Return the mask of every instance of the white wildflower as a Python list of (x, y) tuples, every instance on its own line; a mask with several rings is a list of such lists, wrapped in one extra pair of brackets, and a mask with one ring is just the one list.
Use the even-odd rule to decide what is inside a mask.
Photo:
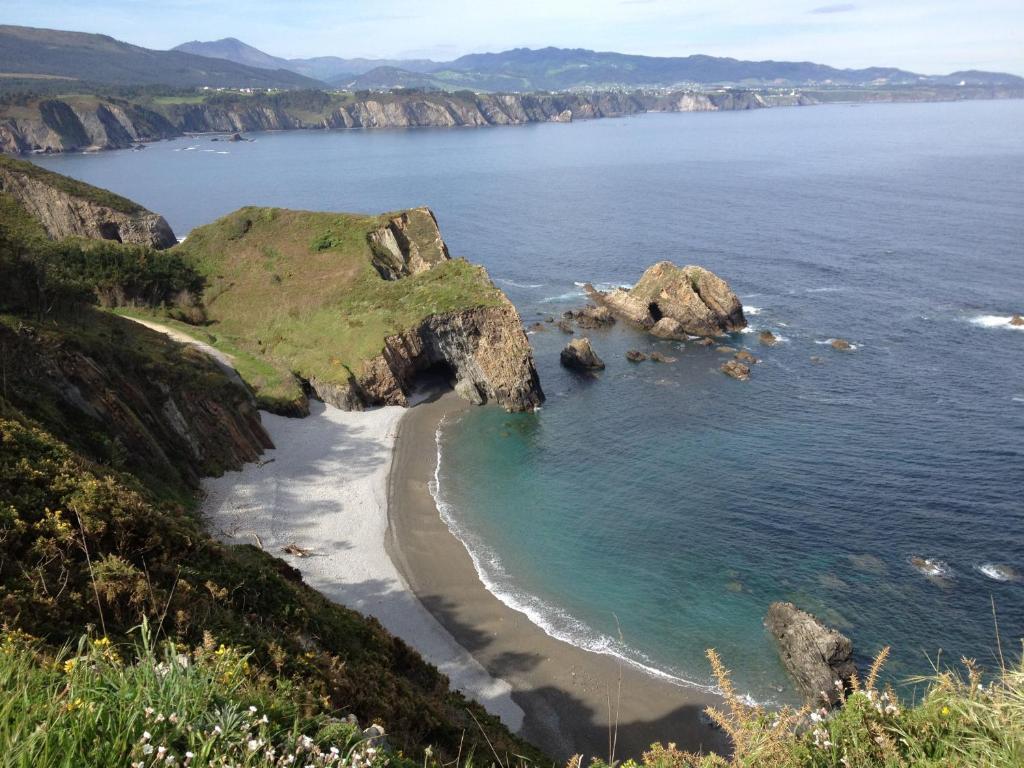
[(150, 755), (155, 750), (151, 744), (146, 744), (142, 746), (142, 751), (144, 755)]
[(257, 707), (255, 706), (251, 706), (247, 709), (250, 713), (255, 714), (257, 711)]
[(255, 751), (259, 748), (260, 744), (258, 740), (252, 739), (248, 741), (247, 747), (251, 751)]
[(154, 708), (148, 706), (144, 708), (144, 712), (147, 717), (152, 716), (155, 712)]
[(142, 742), (149, 741), (152, 737), (149, 731), (144, 731), (141, 738)]
[(817, 723), (822, 722), (822, 716), (817, 712), (810, 713), (810, 718), (812, 722)]

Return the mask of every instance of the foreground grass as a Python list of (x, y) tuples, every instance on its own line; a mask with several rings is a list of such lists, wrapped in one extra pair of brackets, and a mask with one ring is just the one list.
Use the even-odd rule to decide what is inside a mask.
[(193, 650), (165, 641), (155, 645), (148, 625), (141, 626), (137, 644), (118, 647), (105, 638), (84, 638), (75, 646), (48, 653), (43, 645), (20, 633), (7, 632), (0, 639), (0, 744), (4, 744), (0, 764), (14, 768), (46, 768), (50, 766), (245, 766), (249, 767), (350, 765), (374, 768), (411, 766), (412, 762), (385, 747), (380, 725), (363, 732), (355, 718), (305, 714), (286, 683), (254, 673), (248, 655), (208, 639)]
[[(733, 688), (728, 672), (713, 649), (707, 653), (725, 700), (725, 710), (708, 709), (711, 719), (729, 735), (735, 752), (728, 758), (715, 755), (697, 755), (677, 750), (674, 744), (655, 745), (638, 760), (626, 760), (622, 768), (1017, 768), (1024, 765), (1024, 656), (1014, 665), (1004, 667), (987, 683), (973, 661), (962, 659), (962, 671), (944, 670), (931, 677), (911, 680), (921, 686), (922, 698), (912, 706), (900, 701), (891, 687), (877, 688), (878, 675), (889, 650), (881, 652), (864, 683), (854, 680), (854, 690), (845, 696), (843, 706), (833, 712), (749, 707)], [(609, 768), (609, 761), (594, 760), (591, 768)], [(566, 768), (580, 768), (581, 759), (573, 759)]]

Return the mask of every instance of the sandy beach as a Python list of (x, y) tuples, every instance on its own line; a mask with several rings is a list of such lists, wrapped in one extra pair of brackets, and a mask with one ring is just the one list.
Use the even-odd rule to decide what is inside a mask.
[[(475, 699), (515, 731), (523, 727), (524, 711), (511, 698), (509, 685), (492, 677), (467, 651), (462, 648), (410, 591), (385, 551), (387, 519), (387, 483), (398, 424), (410, 411), (396, 406), (364, 412), (345, 412), (312, 400), (310, 417), (296, 420), (261, 412), (262, 421), (277, 448), (267, 451), (262, 460), (203, 483), (207, 496), (201, 509), (212, 533), (225, 542), (256, 544), (300, 570), (306, 582), (332, 600), (377, 618), (389, 631), (406, 641), (450, 678), (452, 686)], [(297, 547), (306, 556), (284, 553), (284, 547)]]
[(419, 600), (448, 631), (493, 676), (509, 682), (513, 698), (526, 714), (521, 734), (554, 757), (562, 760), (576, 753), (608, 759), (612, 734), (610, 723), (618, 723), (614, 758), (637, 756), (654, 742), (674, 742), (683, 749), (726, 750), (724, 735), (702, 723), (701, 713), (706, 706), (721, 704), (717, 696), (660, 679), (609, 656), (586, 651), (549, 636), (523, 614), (509, 608), (484, 587), (464, 546), (443, 523), (428, 488), (436, 466), (435, 430), (445, 414), (467, 406), (451, 394), (417, 406), (401, 421), (389, 487), (388, 553)]

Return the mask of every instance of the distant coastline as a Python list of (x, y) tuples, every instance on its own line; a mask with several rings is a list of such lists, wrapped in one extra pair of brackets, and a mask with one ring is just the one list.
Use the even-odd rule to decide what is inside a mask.
[(140, 148), (151, 142), (196, 134), (235, 134), (273, 130), (335, 130), (430, 127), (479, 127), (597, 119), (655, 112), (713, 112), (838, 103), (938, 102), (1024, 98), (1024, 87), (971, 85), (866, 89), (862, 88), (812, 89), (787, 88), (683, 90), (617, 90), (553, 93), (496, 93), (450, 92), (398, 89), (385, 92), (288, 91), (276, 93), (250, 93), (235, 91), (177, 91), (169, 95), (142, 95), (130, 90), (65, 96), (13, 95), (0, 100), (0, 151), (10, 154), (43, 154)]

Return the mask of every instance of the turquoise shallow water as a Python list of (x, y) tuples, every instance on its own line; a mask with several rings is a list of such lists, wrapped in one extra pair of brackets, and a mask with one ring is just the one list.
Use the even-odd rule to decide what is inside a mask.
[[(749, 383), (734, 382), (716, 371), (723, 357), (709, 349), (654, 341), (625, 327), (587, 333), (609, 368), (593, 380), (570, 375), (556, 361), (565, 337), (554, 329), (531, 336), (548, 401), (540, 413), (514, 416), (482, 408), (442, 427), (438, 497), (494, 590), (560, 636), (698, 683), (708, 682), (703, 650), (716, 646), (749, 693), (762, 701), (788, 698), (787, 682), (760, 622), (771, 600), (792, 598), (851, 634), (863, 658), (892, 643), (894, 677), (928, 671), (928, 657), (994, 659), (993, 599), (1007, 649), (1024, 634), (1024, 583), (998, 583), (978, 570), (988, 562), (1024, 567), (1024, 333), (998, 323), (1024, 307), (1024, 101), (837, 107), (699, 115), (650, 115), (631, 119), (487, 130), (263, 134), (221, 156), (202, 138), (162, 143), (139, 152), (41, 159), (41, 164), (116, 190), (166, 214), (178, 234), (243, 204), (374, 211), (430, 203), (453, 252), (483, 262), (529, 322), (583, 303), (577, 282), (630, 283), (654, 260), (704, 264), (728, 279), (748, 308), (752, 329), (770, 328), (786, 340), (776, 349), (761, 348), (752, 333), (735, 337), (763, 358)], [(908, 563), (914, 554), (942, 559), (953, 571), (943, 584), (927, 579)], [(679, 356), (674, 365), (629, 364), (622, 355), (631, 346)], [(824, 344), (832, 337), (849, 338), (858, 348), (842, 355)]]

